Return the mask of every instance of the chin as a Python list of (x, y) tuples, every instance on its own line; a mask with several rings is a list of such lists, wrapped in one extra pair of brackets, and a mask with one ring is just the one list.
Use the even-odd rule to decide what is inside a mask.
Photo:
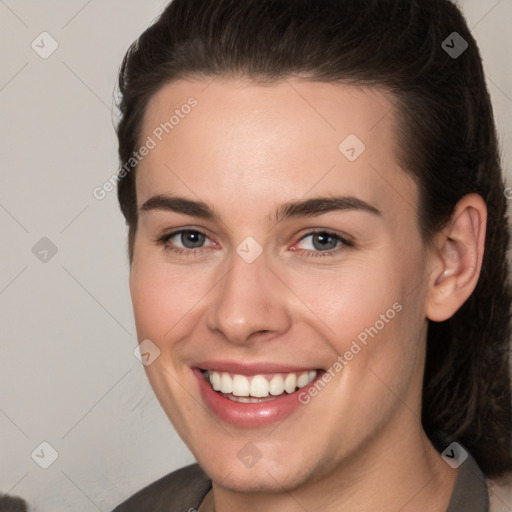
[(276, 460), (260, 459), (251, 466), (245, 464), (236, 458), (228, 461), (224, 453), (224, 458), (212, 459), (197, 459), (201, 467), (215, 484), (234, 492), (247, 493), (273, 493), (293, 490), (312, 476), (306, 473), (303, 468), (299, 467), (288, 459), (279, 464)]
[(222, 473), (212, 467), (212, 472), (207, 473), (210, 478), (218, 485), (233, 492), (242, 493), (271, 493), (282, 492), (284, 485), (278, 480), (267, 472), (264, 467), (257, 470), (255, 468), (246, 468), (234, 467), (231, 474)]

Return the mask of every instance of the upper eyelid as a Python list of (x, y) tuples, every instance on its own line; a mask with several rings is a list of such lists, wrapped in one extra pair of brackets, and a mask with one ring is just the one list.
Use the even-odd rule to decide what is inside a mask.
[(208, 232), (203, 229), (191, 228), (181, 228), (176, 230), (172, 230), (168, 233), (162, 235), (159, 239), (169, 239), (177, 235), (188, 232), (201, 233), (199, 234), (203, 235), (211, 240), (212, 238), (208, 233)]
[(331, 236), (339, 237), (340, 238), (345, 240), (350, 241), (351, 237), (349, 235), (341, 233), (336, 230), (328, 228), (318, 228), (311, 229), (311, 228), (307, 230), (306, 230), (304, 234), (300, 236), (299, 241), (308, 236), (316, 234), (320, 234), (325, 233)]

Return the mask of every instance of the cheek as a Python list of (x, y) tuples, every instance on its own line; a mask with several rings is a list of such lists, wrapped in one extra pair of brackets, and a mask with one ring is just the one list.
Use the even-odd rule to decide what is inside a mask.
[(130, 289), (138, 335), (142, 337), (158, 340), (168, 338), (170, 332), (175, 326), (188, 318), (207, 293), (209, 288), (206, 279), (202, 278), (201, 273), (185, 266), (170, 266), (160, 257), (150, 256), (146, 258), (142, 256), (134, 260), (130, 274)]
[(352, 375), (351, 379), (358, 379), (371, 368), (379, 369), (393, 380), (393, 371), (406, 373), (416, 358), (418, 332), (424, 321), (422, 314), (422, 287), (417, 285), (422, 282), (423, 268), (420, 247), (410, 243), (409, 247), (375, 251), (375, 257), (354, 258), (343, 268), (319, 271), (301, 272), (301, 275), (288, 273), (287, 281), (301, 302), (298, 306), (315, 330), (321, 333), (331, 349), (333, 365), (338, 355), (344, 356), (348, 363), (342, 372)]
[(329, 270), (301, 272), (301, 276), (288, 274), (287, 280), (296, 295), (304, 305), (301, 309), (309, 312), (310, 320), (318, 325), (327, 338), (336, 340), (338, 351), (342, 350), (345, 344), (376, 323), (381, 327), (381, 315), (394, 318), (396, 312), (393, 308), (393, 304), (402, 298), (400, 278), (393, 268), (388, 268), (384, 261), (352, 261), (347, 267)]
[[(296, 293), (307, 306), (309, 321), (315, 331), (323, 333), (324, 343), (329, 345), (331, 356), (330, 374), (334, 377), (327, 387), (332, 402), (339, 405), (328, 410), (331, 424), (345, 424), (345, 433), (349, 438), (358, 439), (364, 429), (370, 430), (381, 421), (390, 416), (392, 410), (402, 404), (396, 397), (405, 397), (420, 366), (418, 334), (422, 321), (420, 313), (421, 295), (419, 288), (412, 293), (411, 284), (417, 275), (421, 274), (421, 269), (404, 259), (401, 263), (390, 254), (371, 261), (366, 260), (343, 271), (304, 274), (301, 279), (296, 279)], [(352, 420), (347, 423), (346, 418), (347, 411), (351, 411)], [(325, 403), (319, 400), (318, 406)]]

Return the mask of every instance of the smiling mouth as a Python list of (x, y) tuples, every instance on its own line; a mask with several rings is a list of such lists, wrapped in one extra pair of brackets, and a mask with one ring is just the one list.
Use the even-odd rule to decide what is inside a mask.
[(247, 403), (259, 403), (274, 400), (286, 395), (291, 394), (308, 385), (317, 377), (319, 370), (312, 370), (295, 373), (297, 372), (265, 374), (259, 374), (252, 376), (209, 370), (203, 370), (203, 375), (205, 379), (210, 385), (212, 389), (225, 398), (238, 402)]

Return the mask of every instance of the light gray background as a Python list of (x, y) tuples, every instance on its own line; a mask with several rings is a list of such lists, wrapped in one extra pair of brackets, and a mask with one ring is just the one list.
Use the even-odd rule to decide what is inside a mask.
[[(118, 69), (127, 47), (159, 14), (167, 3), (163, 0), (45, 0), (0, 0), (1, 65), (0, 70), (0, 184), (0, 490), (25, 497), (38, 512), (107, 512), (133, 492), (170, 471), (194, 460), (174, 431), (148, 385), (144, 370), (132, 352), (137, 343), (128, 288), (128, 266), (126, 252), (126, 231), (114, 190), (101, 202), (91, 195), (94, 188), (103, 184), (117, 169), (117, 141), (113, 127), (117, 113), (111, 107)], [(481, 49), (503, 149), (504, 168), (512, 185), (512, 74), (510, 68), (512, 44), (512, 0), (465, 0), (460, 3)], [(42, 59), (30, 46), (43, 30), (49, 32), (60, 46), (48, 59)], [(58, 459), (47, 469), (40, 468), (30, 455), (45, 440), (58, 452)], [(45, 236), (59, 248), (57, 254), (44, 264), (33, 254), (32, 247)], [(37, 450), (41, 462), (50, 452)]]

